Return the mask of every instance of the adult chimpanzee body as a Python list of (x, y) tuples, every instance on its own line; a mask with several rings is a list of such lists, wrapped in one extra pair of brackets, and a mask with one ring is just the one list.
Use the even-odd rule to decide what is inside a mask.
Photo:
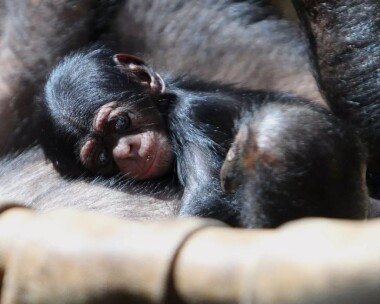
[[(363, 178), (364, 163), (360, 144), (353, 134), (326, 109), (289, 94), (263, 91), (249, 91), (216, 84), (196, 81), (182, 77), (161, 76), (142, 60), (130, 55), (116, 54), (104, 49), (92, 49), (66, 57), (51, 74), (45, 88), (41, 106), (41, 142), (47, 156), (61, 173), (68, 175), (110, 175), (121, 174), (133, 180), (160, 180), (164, 177), (177, 183), (182, 194), (179, 214), (213, 217), (234, 225), (258, 227), (274, 227), (288, 220), (305, 216), (322, 216), (352, 218), (365, 218), (367, 210), (367, 199)], [(227, 194), (221, 190), (219, 175), (222, 163), (234, 138), (234, 126), (243, 117), (255, 125), (248, 138), (253, 142), (247, 157), (253, 172), (251, 193)], [(257, 207), (243, 208), (242, 201), (247, 199)]]
[(380, 9), (380, 2), (372, 0), (357, 1), (353, 0), (343, 1), (306, 1), (294, 0), (294, 2), (310, 40), (311, 51), (319, 84), (333, 112), (347, 122), (355, 126), (360, 135), (362, 141), (366, 146), (369, 154), (368, 161), (367, 181), (372, 197), (380, 198), (380, 144), (379, 121), (380, 114), (379, 91), (380, 65), (379, 55), (380, 49), (380, 21), (379, 17)]

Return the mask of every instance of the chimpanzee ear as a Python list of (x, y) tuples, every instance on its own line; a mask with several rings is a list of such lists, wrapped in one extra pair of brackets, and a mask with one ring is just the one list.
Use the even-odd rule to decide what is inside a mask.
[[(235, 137), (234, 141), (229, 150), (220, 172), (221, 186), (224, 192), (229, 193), (235, 192), (243, 181), (244, 177), (244, 172), (251, 171), (249, 167), (255, 165), (255, 159), (252, 157), (248, 158), (246, 157), (245, 146), (247, 146), (250, 140), (252, 141), (253, 137), (250, 133), (249, 126), (249, 122), (246, 118), (245, 121), (241, 122), (239, 127), (239, 131)], [(248, 153), (249, 155), (254, 154), (253, 150), (252, 153)]]
[(241, 159), (242, 149), (240, 145), (234, 142), (228, 152), (225, 160), (222, 166), (220, 173), (221, 187), (224, 192), (229, 193), (235, 192), (242, 181), (243, 177), (242, 178), (242, 173), (243, 167), (242, 169)]
[(116, 54), (113, 56), (113, 60), (116, 64), (121, 70), (126, 72), (126, 73), (135, 75), (141, 82), (141, 83), (150, 87), (152, 93), (165, 93), (165, 83), (160, 75), (153, 70), (150, 66), (146, 64), (143, 60), (136, 56), (128, 54)]

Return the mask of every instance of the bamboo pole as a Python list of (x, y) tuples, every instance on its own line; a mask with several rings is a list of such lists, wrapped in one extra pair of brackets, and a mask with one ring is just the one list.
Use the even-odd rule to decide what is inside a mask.
[(380, 303), (380, 244), (377, 240), (380, 232), (380, 220), (372, 220), (367, 222), (319, 219), (307, 219), (293, 222), (274, 230), (248, 230), (227, 228), (217, 221), (196, 219), (181, 219), (151, 223), (134, 222), (97, 214), (68, 210), (60, 210), (40, 215), (26, 208), (11, 208), (4, 211), (0, 217), (0, 269), (3, 275), (0, 303), (236, 303), (274, 304), (291, 303), (304, 304), (322, 303), (341, 304)]

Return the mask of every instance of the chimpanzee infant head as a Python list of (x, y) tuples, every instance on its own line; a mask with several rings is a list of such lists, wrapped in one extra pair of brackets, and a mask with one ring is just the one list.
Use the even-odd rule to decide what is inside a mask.
[(120, 172), (124, 175), (139, 180), (149, 179), (164, 175), (172, 169), (173, 156), (164, 118), (157, 106), (165, 90), (165, 84), (161, 77), (141, 60), (131, 55), (120, 54), (114, 55), (110, 50), (98, 49), (71, 55), (64, 59), (52, 72), (46, 84), (40, 107), (41, 143), (47, 156), (62, 174), (77, 175), (85, 172), (97, 175), (112, 175)]

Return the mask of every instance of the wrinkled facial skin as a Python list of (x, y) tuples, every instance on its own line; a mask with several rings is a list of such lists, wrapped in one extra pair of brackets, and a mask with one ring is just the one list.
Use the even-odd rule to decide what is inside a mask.
[(65, 58), (52, 72), (45, 87), (41, 114), (41, 144), (44, 148), (46, 155), (61, 174), (69, 176), (93, 175), (112, 176), (120, 173), (127, 177), (138, 180), (154, 179), (174, 172), (173, 168), (174, 156), (165, 119), (169, 94), (166, 96), (166, 85), (162, 77), (141, 59), (129, 54), (114, 54), (111, 50), (94, 48), (84, 52), (79, 52)]
[(110, 102), (100, 107), (95, 115), (91, 132), (80, 149), (79, 157), (84, 166), (94, 173), (105, 175), (111, 175), (119, 172), (128, 177), (138, 180), (144, 180), (151, 179), (163, 176), (169, 172), (173, 165), (173, 154), (168, 136), (164, 128), (164, 124), (162, 116), (154, 106), (140, 106), (141, 109), (135, 109), (122, 103)]

